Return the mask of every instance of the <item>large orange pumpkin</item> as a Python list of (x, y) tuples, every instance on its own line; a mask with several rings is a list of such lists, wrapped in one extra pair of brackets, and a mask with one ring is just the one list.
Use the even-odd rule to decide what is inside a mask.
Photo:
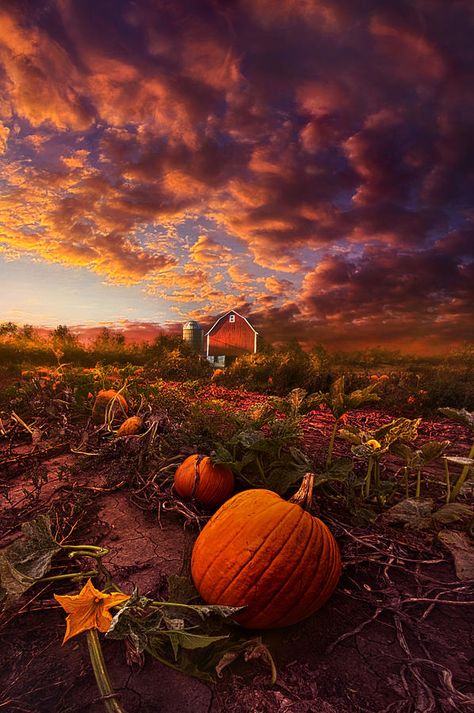
[(213, 464), (209, 457), (196, 454), (188, 457), (177, 469), (174, 478), (174, 486), (177, 493), (182, 497), (193, 497), (205, 507), (215, 507), (221, 504), (230, 497), (234, 489), (234, 477), (230, 468), (224, 465)]
[(115, 413), (122, 410), (126, 413), (128, 409), (127, 403), (124, 397), (116, 391), (111, 389), (112, 390), (100, 390), (97, 395), (93, 406), (92, 415), (92, 420), (96, 423), (103, 423), (105, 419), (106, 410), (109, 404), (113, 401), (113, 412)]
[(237, 494), (220, 508), (202, 530), (194, 545), (191, 568), (194, 583), (205, 603), (233, 606), (246, 608), (234, 618), (245, 627), (263, 629), (291, 625), (309, 616), (322, 606), (336, 587), (341, 571), (341, 560), (338, 546), (333, 536), (325, 524), (304, 509), (312, 499), (313, 476), (309, 473), (304, 479), (300, 490), (290, 501), (286, 501), (274, 492), (261, 489), (248, 490)]

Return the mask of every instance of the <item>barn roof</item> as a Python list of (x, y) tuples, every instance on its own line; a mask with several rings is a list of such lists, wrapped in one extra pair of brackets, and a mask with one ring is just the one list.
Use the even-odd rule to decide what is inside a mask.
[(246, 318), (235, 310), (231, 309), (219, 317), (210, 329), (206, 332), (205, 336), (208, 336), (213, 330), (216, 326), (223, 318), (232, 313), (240, 317), (241, 318), (248, 324), (255, 334), (259, 334), (258, 333)]

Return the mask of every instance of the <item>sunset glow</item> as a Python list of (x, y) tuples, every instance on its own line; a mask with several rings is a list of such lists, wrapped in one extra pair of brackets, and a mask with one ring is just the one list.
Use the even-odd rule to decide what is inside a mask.
[(60, 323), (86, 330), (107, 323), (144, 337), (192, 318), (211, 325), (220, 314), (232, 308), (249, 317), (266, 340), (279, 341), (295, 337), (305, 344), (323, 343), (331, 348), (354, 349), (378, 345), (425, 352), (447, 349), (473, 339), (474, 267), (474, 92), (473, 59), (474, 6), (471, 0), (384, 0), (356, 3), (352, 0), (183, 0), (176, 2), (117, 0), (2, 0), (0, 10), (0, 320), (54, 327)]

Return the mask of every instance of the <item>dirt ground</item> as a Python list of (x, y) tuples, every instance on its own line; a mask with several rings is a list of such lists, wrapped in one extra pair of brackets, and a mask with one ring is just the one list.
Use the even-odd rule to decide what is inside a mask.
[[(127, 713), (400, 713), (449, 713), (474, 711), (472, 664), (474, 660), (474, 633), (471, 582), (458, 580), (451, 556), (433, 533), (409, 532), (377, 523), (370, 528), (349, 526), (340, 513), (319, 512), (333, 530), (341, 548), (345, 569), (337, 590), (327, 604), (312, 617), (290, 628), (265, 633), (262, 638), (274, 656), (278, 671), (277, 685), (270, 687), (268, 669), (259, 662), (239, 662), (225, 670), (216, 684), (205, 684), (166, 667), (146, 656), (143, 665), (127, 663), (123, 643), (106, 640), (103, 645), (110, 675)], [(182, 516), (174, 512), (147, 512), (134, 505), (126, 488), (108, 489), (101, 473), (90, 470), (59, 478), (62, 468), (76, 464), (76, 457), (70, 454), (56, 456), (44, 462), (45, 482), (36, 508), (69, 499), (72, 486), (83, 494), (84, 522), (81, 540), (111, 548), (104, 561), (116, 582), (129, 594), (135, 586), (141, 593), (157, 598), (166, 594), (167, 575), (179, 573), (196, 531), (185, 527)], [(61, 645), (64, 629), (64, 614), (52, 598), (51, 587), (44, 596), (36, 589), (13, 620), (4, 619), (0, 635), (0, 711), (35, 713), (98, 713), (103, 710), (92, 675), (84, 636)], [(24, 469), (11, 472), (10, 483), (16, 518), (28, 511), (24, 499)], [(305, 425), (308, 445), (316, 451), (321, 440), (327, 442), (327, 423), (315, 417)], [(19, 534), (10, 503), (2, 508), (3, 547)], [(459, 440), (467, 443), (467, 434), (459, 429)], [(423, 425), (428, 436), (430, 423)], [(316, 510), (322, 509), (317, 497)]]

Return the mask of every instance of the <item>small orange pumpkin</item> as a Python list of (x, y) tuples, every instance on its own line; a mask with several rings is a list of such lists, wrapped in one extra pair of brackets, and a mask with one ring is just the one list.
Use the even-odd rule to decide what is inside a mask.
[(198, 502), (207, 507), (214, 507), (222, 504), (234, 491), (234, 477), (230, 467), (223, 465), (213, 464), (210, 457), (196, 454), (188, 457), (177, 469), (174, 478), (174, 486), (177, 493), (182, 497), (194, 497)]
[(195, 586), (206, 603), (242, 607), (246, 607), (234, 619), (245, 627), (263, 629), (291, 625), (309, 616), (322, 606), (335, 589), (341, 573), (341, 560), (338, 546), (333, 536), (325, 524), (301, 507), (311, 502), (314, 475), (307, 474), (298, 493), (288, 502), (274, 492), (261, 489), (243, 491), (230, 499), (217, 511), (200, 533), (193, 548), (191, 571)]
[(138, 416), (133, 416), (128, 418), (122, 423), (117, 432), (117, 436), (126, 436), (138, 434), (142, 426), (142, 419)]
[(116, 391), (111, 389), (112, 390), (100, 390), (97, 395), (93, 406), (92, 415), (92, 420), (96, 423), (103, 423), (105, 418), (106, 410), (110, 402), (115, 399), (113, 406), (114, 413), (122, 408), (126, 413), (128, 409), (127, 403), (124, 397)]

